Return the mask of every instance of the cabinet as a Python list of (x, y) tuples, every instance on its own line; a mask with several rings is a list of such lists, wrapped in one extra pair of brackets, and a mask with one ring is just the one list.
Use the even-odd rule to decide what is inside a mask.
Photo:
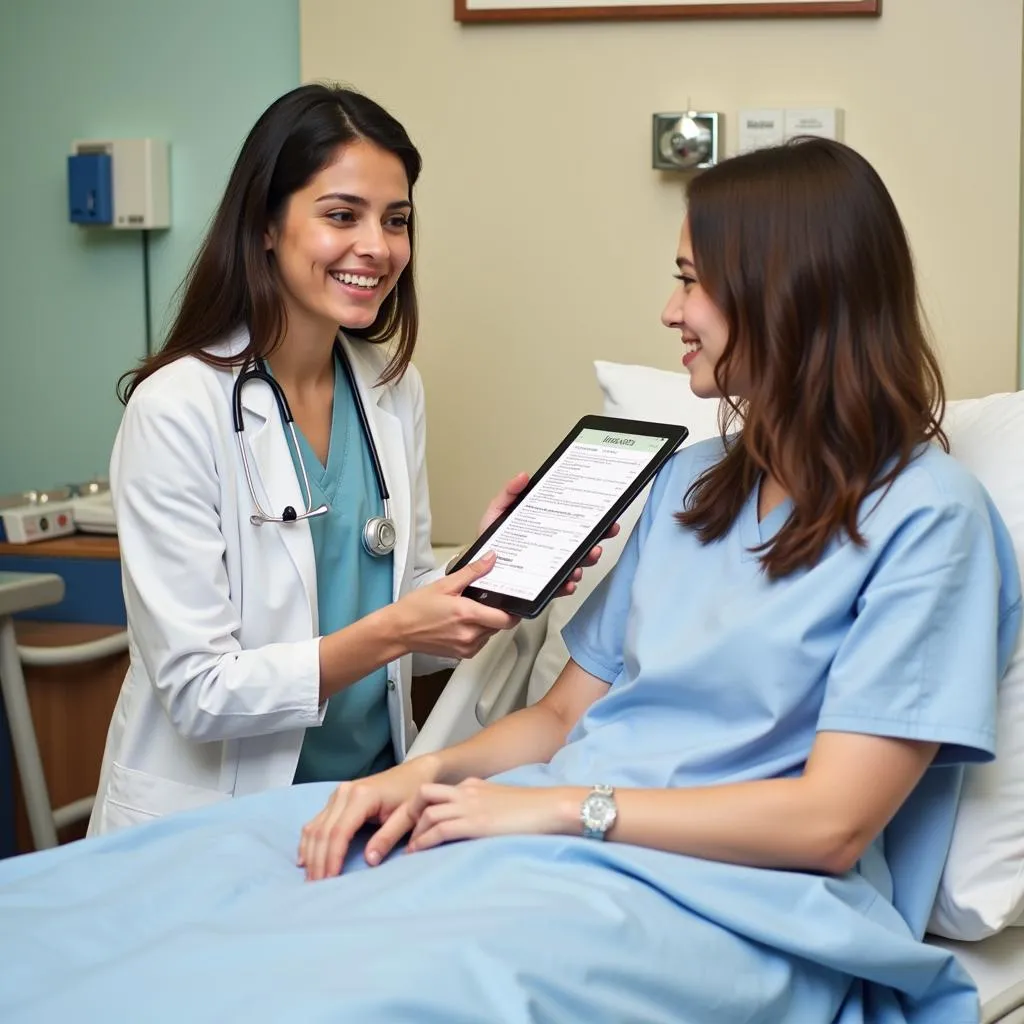
[[(95, 792), (108, 725), (128, 664), (127, 652), (80, 665), (24, 668), (26, 687), (52, 806), (63, 806)], [(119, 549), (115, 538), (80, 535), (26, 545), (0, 544), (0, 569), (55, 572), (65, 578), (67, 593), (62, 604), (39, 610), (15, 621), (18, 643), (33, 646), (61, 646), (94, 640), (124, 629), (124, 613), (119, 590)], [(11, 759), (12, 777), (0, 783), (13, 791), (16, 848), (19, 853), (33, 850), (16, 767)], [(85, 820), (60, 830), (62, 843), (85, 834)]]

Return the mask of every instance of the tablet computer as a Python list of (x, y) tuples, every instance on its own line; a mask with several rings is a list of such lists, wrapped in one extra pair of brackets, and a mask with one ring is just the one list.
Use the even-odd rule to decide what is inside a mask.
[(604, 416), (585, 416), (572, 429), (535, 474), (513, 504), (450, 566), (449, 572), (457, 571), (490, 549), (498, 556), (494, 569), (464, 591), (465, 596), (524, 618), (534, 618), (562, 587), (570, 575), (688, 435), (687, 427)]

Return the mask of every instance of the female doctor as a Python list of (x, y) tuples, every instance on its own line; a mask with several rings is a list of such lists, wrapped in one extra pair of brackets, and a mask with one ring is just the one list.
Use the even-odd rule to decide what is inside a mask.
[[(447, 577), (433, 568), (425, 455), (423, 387), (411, 361), (418, 323), (413, 274), (413, 189), (421, 160), (402, 126), (375, 102), (348, 90), (308, 84), (281, 97), (260, 117), (241, 149), (210, 230), (185, 281), (179, 312), (163, 349), (126, 376), (125, 410), (110, 464), (130, 640), (130, 665), (110, 726), (89, 834), (99, 834), (161, 815), (296, 782), (356, 779), (400, 762), (414, 734), (409, 689), (414, 654), (426, 657), (419, 672), (476, 653), (494, 632), (514, 626), (514, 618), (460, 596), (464, 587), (492, 568), (493, 555)], [(527, 481), (521, 474), (487, 507), (481, 529), (501, 513)]]

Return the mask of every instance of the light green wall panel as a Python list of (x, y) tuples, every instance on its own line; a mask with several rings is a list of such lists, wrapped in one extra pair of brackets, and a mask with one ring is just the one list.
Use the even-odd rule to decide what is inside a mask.
[(299, 82), (298, 0), (0, 0), (0, 191), (3, 197), (0, 249), (0, 494), (106, 475), (110, 448), (122, 411), (114, 393), (118, 377), (144, 353), (143, 276), (139, 233), (77, 227), (67, 220), (66, 159), (73, 138), (153, 137), (170, 141), (172, 228), (149, 236), (154, 337), (167, 327), (171, 301), (208, 223), (242, 139), (266, 104)]

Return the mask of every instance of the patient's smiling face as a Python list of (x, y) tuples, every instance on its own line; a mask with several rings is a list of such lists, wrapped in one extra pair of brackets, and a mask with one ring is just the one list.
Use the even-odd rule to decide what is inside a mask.
[[(706, 398), (719, 397), (720, 393), (714, 375), (714, 368), (725, 351), (729, 336), (729, 328), (725, 317), (702, 287), (697, 275), (688, 222), (683, 221), (676, 261), (680, 283), (673, 293), (662, 315), (662, 321), (665, 326), (680, 332), (683, 344), (682, 364), (689, 371), (691, 389), (697, 396)], [(740, 393), (730, 381), (730, 390), (734, 395)]]

